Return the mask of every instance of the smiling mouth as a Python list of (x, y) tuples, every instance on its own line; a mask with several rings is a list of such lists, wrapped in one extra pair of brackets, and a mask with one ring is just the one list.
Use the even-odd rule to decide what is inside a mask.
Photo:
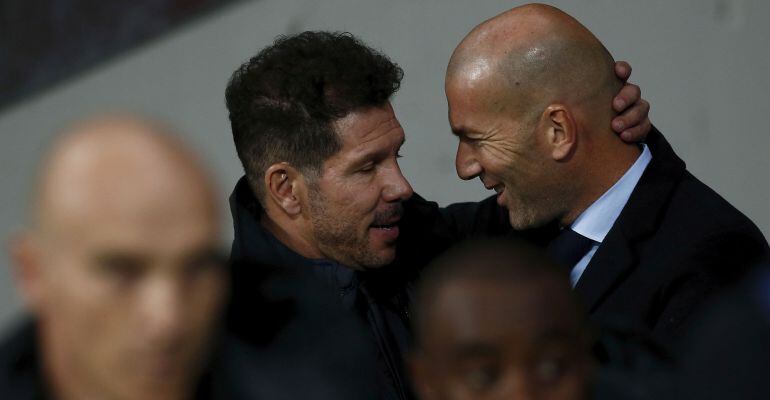
[(369, 226), (370, 232), (380, 239), (389, 242), (394, 241), (399, 235), (399, 224), (403, 215), (403, 209), (400, 203), (388, 207), (388, 208), (377, 212), (374, 217)]
[(395, 223), (393, 224), (377, 225), (373, 225), (370, 227), (377, 229), (381, 229), (390, 230), (396, 227), (397, 224)]
[(489, 190), (494, 190), (496, 193), (496, 201), (498, 205), (503, 206), (504, 206), (505, 202), (504, 199), (505, 185), (503, 184), (498, 184), (494, 186), (489, 186), (485, 185), (485, 187)]
[(378, 240), (382, 240), (386, 243), (394, 243), (400, 234), (399, 223), (398, 225), (399, 220), (396, 220), (389, 223), (379, 223), (370, 225), (370, 231)]
[(369, 226), (372, 228), (389, 230), (397, 227), (400, 221), (400, 216), (399, 216), (395, 218), (391, 218), (387, 223), (376, 223), (380, 221), (378, 221)]
[(484, 185), (487, 190), (493, 190), (498, 194), (502, 193), (504, 191), (505, 187), (503, 184), (499, 184), (494, 186), (489, 186), (485, 184), (486, 185)]

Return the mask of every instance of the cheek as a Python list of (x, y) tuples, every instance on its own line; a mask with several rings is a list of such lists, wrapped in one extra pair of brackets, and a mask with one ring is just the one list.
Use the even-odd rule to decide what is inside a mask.
[(547, 400), (584, 400), (589, 392), (587, 383), (580, 381), (571, 381), (567, 382), (564, 382), (546, 389), (547, 394), (544, 398)]
[(488, 173), (500, 177), (511, 175), (516, 166), (516, 160), (514, 156), (502, 150), (498, 146), (488, 145), (482, 148), (477, 152), (479, 162), (484, 170)]
[(51, 290), (44, 310), (41, 310), (41, 317), (47, 326), (48, 334), (57, 337), (79, 363), (94, 371), (114, 372), (122, 366), (129, 353), (132, 334), (137, 327), (133, 325), (135, 318), (130, 314), (129, 297), (122, 293), (111, 289), (108, 284), (84, 271), (82, 266), (71, 268), (65, 265), (57, 265), (61, 272), (59, 281), (48, 286)]
[[(542, 167), (538, 165), (533, 160), (522, 157), (517, 157), (504, 164), (497, 164), (497, 169), (500, 179), (504, 180), (507, 186), (514, 187), (516, 192), (529, 193), (540, 191), (539, 187), (543, 185), (546, 177)], [(515, 193), (509, 192), (510, 196)]]
[(50, 265), (47, 275), (45, 289), (46, 293), (45, 306), (54, 317), (59, 314), (63, 320), (65, 315), (73, 321), (90, 321), (91, 328), (99, 328), (100, 322), (114, 314), (120, 314), (123, 304), (127, 301), (121, 293), (102, 275), (87, 266), (85, 261), (81, 258), (63, 258), (58, 265)]
[(372, 178), (364, 179), (361, 177), (351, 177), (348, 182), (338, 182), (332, 187), (327, 188), (325, 198), (329, 207), (326, 208), (334, 215), (347, 215), (350, 222), (360, 220), (362, 216), (370, 212), (376, 208), (378, 204), (381, 191), (377, 180)]
[(582, 400), (589, 391), (590, 381), (590, 374), (585, 370), (579, 370), (577, 371), (573, 371), (565, 376), (557, 385), (554, 385), (550, 398), (555, 399), (569, 399)]
[(189, 305), (186, 310), (188, 316), (187, 321), (191, 328), (196, 332), (205, 333), (209, 331), (209, 327), (213, 327), (217, 320), (223, 307), (227, 292), (226, 278), (221, 274), (212, 271), (210, 274), (205, 274), (199, 277), (190, 285), (186, 291), (191, 297), (184, 303)]
[(482, 393), (471, 389), (464, 385), (463, 385), (456, 381), (449, 381), (439, 390), (446, 392), (440, 399), (463, 400), (482, 400), (505, 399), (502, 397), (496, 396), (496, 394), (488, 392)]

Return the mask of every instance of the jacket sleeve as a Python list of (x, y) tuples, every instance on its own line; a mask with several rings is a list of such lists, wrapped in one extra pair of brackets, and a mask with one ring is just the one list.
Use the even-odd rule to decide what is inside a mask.
[(508, 234), (512, 229), (509, 223), (507, 210), (496, 203), (496, 196), (492, 196), (482, 201), (476, 202), (454, 203), (439, 210), (445, 223), (451, 234), (456, 240), (461, 240), (474, 237), (485, 236), (498, 236)]
[(478, 236), (501, 235), (508, 234), (511, 230), (508, 220), (507, 210), (497, 205), (494, 195), (480, 202), (471, 202), (455, 203), (445, 207), (439, 207), (437, 203), (426, 200), (416, 194), (404, 203), (405, 213), (404, 221), (411, 230), (426, 235), (446, 241), (455, 242)]

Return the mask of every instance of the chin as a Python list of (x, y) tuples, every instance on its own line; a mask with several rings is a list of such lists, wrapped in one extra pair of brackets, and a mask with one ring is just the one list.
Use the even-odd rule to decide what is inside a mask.
[(542, 221), (536, 217), (535, 213), (534, 213), (529, 210), (513, 210), (509, 209), (508, 213), (510, 225), (516, 230), (524, 230), (528, 229), (535, 228), (545, 225), (546, 222)]
[(160, 391), (155, 391), (146, 393), (136, 398), (139, 398), (149, 400), (157, 400), (180, 399), (184, 399), (189, 398), (191, 390), (182, 390), (174, 389), (176, 390)]
[(173, 384), (166, 384), (148, 383), (146, 379), (141, 379), (132, 386), (134, 387), (122, 387), (126, 390), (115, 390), (114, 393), (120, 393), (127, 398), (148, 400), (177, 399), (181, 399), (186, 398), (189, 394), (187, 388), (181, 388)]
[(387, 249), (373, 250), (370, 252), (364, 265), (366, 269), (378, 269), (386, 266), (390, 264), (394, 261), (395, 257), (395, 246), (391, 249)]
[(169, 382), (163, 383), (156, 383), (145, 388), (143, 395), (137, 398), (152, 400), (157, 399), (181, 399), (188, 398), (190, 394), (194, 389), (196, 383), (194, 380), (184, 379), (181, 377), (174, 377), (169, 379)]

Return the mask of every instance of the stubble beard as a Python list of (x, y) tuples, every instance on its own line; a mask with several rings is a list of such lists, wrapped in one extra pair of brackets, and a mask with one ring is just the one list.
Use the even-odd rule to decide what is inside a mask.
[(560, 210), (564, 209), (564, 202), (559, 195), (545, 195), (535, 196), (528, 198), (517, 198), (514, 203), (512, 198), (507, 199), (509, 204), (513, 203), (513, 206), (507, 205), (508, 211), (509, 222), (514, 230), (524, 230), (541, 227), (559, 218), (560, 214)]
[(311, 222), (319, 249), (324, 256), (347, 267), (359, 270), (381, 267), (390, 263), (393, 256), (380, 254), (372, 250), (368, 230), (359, 233), (360, 221), (355, 219), (351, 220), (346, 216), (334, 214), (328, 210), (324, 196), (316, 190), (309, 190), (310, 198)]

